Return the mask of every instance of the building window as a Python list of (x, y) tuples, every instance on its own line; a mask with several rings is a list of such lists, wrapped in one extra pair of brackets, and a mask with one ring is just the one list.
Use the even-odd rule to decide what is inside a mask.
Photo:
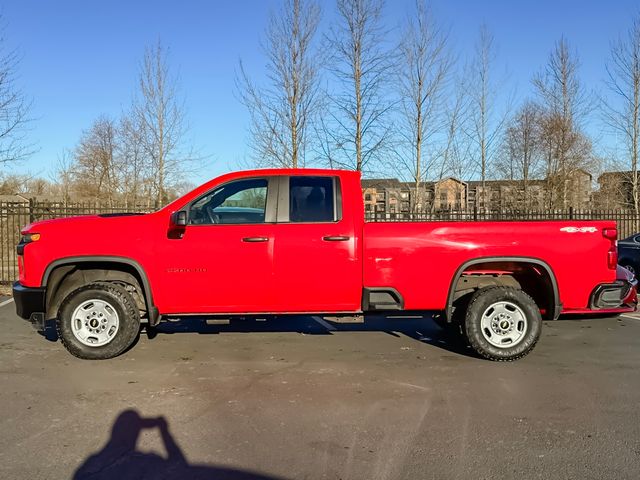
[(405, 200), (409, 198), (409, 192), (404, 191), (400, 193), (400, 195), (401, 199)]
[(368, 194), (365, 194), (365, 201), (371, 201), (372, 197), (370, 193), (366, 193)]

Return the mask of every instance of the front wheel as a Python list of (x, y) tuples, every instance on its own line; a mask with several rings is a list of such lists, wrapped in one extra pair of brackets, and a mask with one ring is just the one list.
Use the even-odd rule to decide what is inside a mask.
[(541, 334), (542, 320), (538, 306), (530, 296), (518, 288), (499, 286), (482, 288), (474, 293), (470, 300), (465, 317), (465, 329), (469, 343), (474, 351), (484, 358), (496, 361), (512, 361), (523, 357), (532, 351)]
[(68, 295), (61, 305), (57, 322), (58, 332), (64, 346), (74, 356), (85, 359), (108, 359), (119, 355), (132, 345), (139, 333), (140, 325), (139, 311), (135, 301), (123, 287), (110, 283), (94, 283), (79, 288)]

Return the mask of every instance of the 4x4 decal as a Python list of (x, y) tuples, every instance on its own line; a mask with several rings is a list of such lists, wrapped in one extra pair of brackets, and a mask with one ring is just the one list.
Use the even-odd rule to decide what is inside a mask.
[(599, 230), (595, 227), (579, 227), (567, 226), (569, 227), (564, 227), (559, 230), (561, 231), (571, 233), (594, 233), (598, 231)]

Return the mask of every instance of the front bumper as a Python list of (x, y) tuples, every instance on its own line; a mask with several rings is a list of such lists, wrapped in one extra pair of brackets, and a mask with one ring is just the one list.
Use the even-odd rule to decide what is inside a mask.
[(17, 282), (13, 283), (13, 296), (16, 307), (16, 311), (17, 315), (24, 319), (29, 320), (37, 330), (44, 330), (46, 295), (46, 289), (37, 287), (26, 287)]
[(593, 310), (614, 310), (621, 309), (635, 311), (638, 301), (636, 288), (638, 282), (634, 279), (633, 281), (623, 280), (617, 280), (615, 283), (598, 285), (591, 294), (590, 307)]

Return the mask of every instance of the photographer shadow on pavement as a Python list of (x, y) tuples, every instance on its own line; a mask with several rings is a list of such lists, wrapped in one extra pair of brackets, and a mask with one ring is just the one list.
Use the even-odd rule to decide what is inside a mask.
[[(73, 480), (114, 479), (120, 480), (139, 479), (241, 480), (281, 480), (275, 477), (227, 467), (208, 465), (190, 465), (169, 430), (168, 423), (164, 417), (147, 418), (141, 417), (136, 410), (125, 410), (119, 414), (112, 427), (111, 437), (102, 450), (88, 457), (76, 471)], [(167, 454), (166, 458), (152, 452), (141, 452), (137, 450), (137, 440), (143, 429), (158, 429)]]

